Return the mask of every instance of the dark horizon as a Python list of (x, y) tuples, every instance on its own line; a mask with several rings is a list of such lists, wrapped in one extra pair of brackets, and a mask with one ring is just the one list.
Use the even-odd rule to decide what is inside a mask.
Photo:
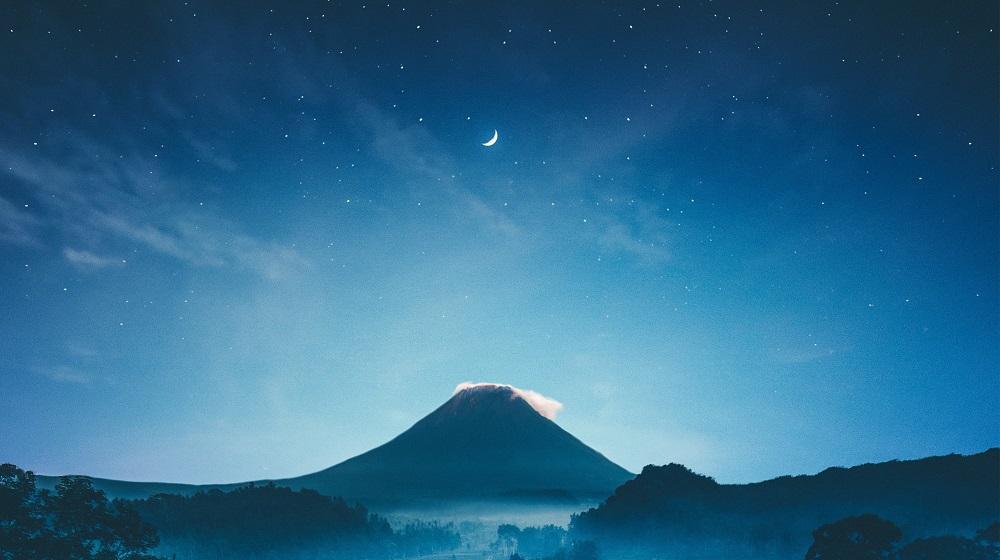
[[(48, 479), (53, 484), (61, 476), (72, 475), (84, 476), (112, 482), (177, 486), (184, 487), (185, 492), (191, 489), (224, 487), (233, 488), (253, 483), (287, 483), (291, 481), (307, 480), (333, 468), (386, 447), (407, 435), (419, 425), (423, 424), (449, 406), (457, 397), (463, 386), (476, 384), (461, 384), (452, 397), (417, 421), (403, 432), (383, 442), (374, 444), (367, 450), (357, 455), (349, 457), (316, 471), (306, 472), (286, 478), (258, 478), (236, 481), (218, 481), (213, 483), (197, 484), (160, 480), (127, 480), (103, 479), (84, 473), (35, 473), (41, 477)], [(1000, 445), (994, 445), (978, 451), (914, 457), (898, 457), (882, 461), (870, 461), (853, 464), (832, 464), (813, 472), (788, 472), (767, 479), (739, 482), (721, 482), (710, 472), (698, 472), (697, 474), (710, 477), (722, 485), (753, 485), (784, 478), (808, 477), (818, 475), (832, 469), (853, 469), (864, 466), (891, 463), (909, 463), (932, 459), (939, 459), (956, 456), (961, 457), (979, 456), (1000, 450)], [(536, 413), (544, 417), (555, 407), (561, 408), (562, 404), (538, 394), (543, 400), (537, 403), (528, 403)], [(659, 463), (650, 463), (635, 471), (626, 471), (632, 478), (648, 469), (674, 464), (690, 467), (673, 461), (666, 460)], [(498, 385), (509, 388), (515, 395), (523, 395), (524, 390), (513, 386)], [(316, 489), (315, 485), (299, 482), (293, 486)], [(149, 491), (137, 489), (135, 496), (150, 495)], [(579, 443), (587, 445), (571, 434), (567, 434)], [(590, 449), (606, 459), (599, 449)], [(555, 423), (559, 423), (553, 418), (545, 418)], [(332, 495), (343, 495), (337, 492), (328, 493)], [(109, 491), (109, 495), (116, 495), (115, 491)], [(481, 385), (495, 385), (490, 382)], [(503, 422), (510, 422), (506, 417)], [(107, 488), (99, 484), (100, 488)]]

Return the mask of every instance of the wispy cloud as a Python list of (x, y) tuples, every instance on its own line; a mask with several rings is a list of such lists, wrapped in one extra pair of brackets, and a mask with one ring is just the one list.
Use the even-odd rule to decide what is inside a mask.
[(77, 250), (66, 246), (63, 250), (63, 255), (66, 260), (79, 268), (86, 269), (99, 269), (114, 266), (120, 266), (124, 264), (123, 260), (110, 257), (101, 256), (85, 250)]
[(602, 231), (597, 240), (600, 246), (610, 251), (627, 254), (645, 264), (661, 264), (669, 260), (670, 256), (667, 221), (658, 215), (658, 209), (643, 207), (627, 220), (619, 218), (606, 220)]
[(196, 137), (188, 132), (185, 136), (191, 148), (201, 161), (204, 161), (226, 172), (235, 172), (238, 168), (238, 164), (230, 157), (215, 146)]
[[(306, 266), (306, 261), (293, 248), (263, 240), (241, 231), (238, 226), (212, 211), (186, 202), (185, 197), (194, 187), (173, 179), (156, 160), (144, 156), (137, 145), (115, 150), (78, 134), (59, 148), (59, 158), (0, 146), (0, 164), (21, 184), (31, 189), (40, 211), (34, 216), (21, 212), (7, 200), (0, 199), (0, 242), (28, 243), (41, 241), (34, 231), (45, 225), (60, 233), (72, 245), (79, 240), (91, 245), (127, 244), (143, 246), (154, 252), (198, 266), (231, 267), (249, 270), (269, 279), (278, 279)], [(66, 260), (79, 267), (105, 268), (121, 261), (69, 246), (62, 251)]]
[[(374, 105), (355, 95), (351, 111), (371, 133), (373, 150), (376, 156), (389, 165), (412, 177), (418, 176), (433, 181), (434, 188), (458, 201), (463, 215), (472, 217), (477, 223), (511, 238), (525, 239), (529, 234), (547, 230), (552, 216), (549, 212), (525, 210), (531, 206), (522, 202), (520, 214), (507, 213), (481, 194), (479, 190), (463, 185), (461, 177), (455, 178), (459, 166), (448, 154), (448, 147), (437, 140), (427, 127), (416, 125), (406, 126)], [(661, 208), (644, 203), (631, 205), (619, 212), (593, 218), (598, 231), (579, 235), (582, 242), (595, 244), (610, 253), (625, 255), (644, 265), (660, 265), (670, 260), (669, 222), (662, 215)], [(521, 194), (530, 197), (558, 188), (563, 194), (576, 192), (582, 199), (592, 196), (587, 173), (627, 150), (638, 139), (615, 136), (609, 140), (614, 146), (597, 148), (581, 145), (576, 158), (560, 167), (550, 186)], [(660, 119), (668, 123), (659, 125), (663, 134), (672, 127), (673, 118)], [(535, 208), (547, 208), (548, 204), (540, 198), (535, 201)]]
[(361, 122), (371, 133), (374, 153), (387, 164), (408, 174), (414, 174), (434, 181), (436, 186), (459, 202), (464, 214), (473, 216), (480, 224), (508, 236), (517, 237), (523, 234), (522, 229), (507, 215), (492, 206), (482, 197), (471, 189), (463, 187), (454, 177), (457, 166), (444, 147), (426, 128), (417, 126), (405, 127), (372, 104), (359, 98), (353, 98), (354, 114), (360, 117)]
[(100, 353), (92, 347), (74, 341), (66, 342), (66, 350), (69, 356), (78, 360), (91, 360), (98, 357)]
[(614, 252), (623, 252), (644, 260), (658, 262), (665, 261), (669, 255), (665, 248), (653, 242), (636, 235), (629, 227), (621, 223), (609, 224), (599, 238), (600, 245)]
[(0, 196), (0, 242), (28, 245), (38, 244), (37, 231), (40, 222), (36, 217), (26, 211), (20, 209), (4, 198)]
[(94, 378), (89, 374), (71, 366), (63, 365), (58, 366), (44, 367), (37, 367), (33, 369), (35, 373), (50, 380), (62, 383), (81, 385), (91, 384)]
[(833, 356), (836, 352), (833, 348), (816, 346), (808, 347), (780, 347), (770, 350), (769, 355), (773, 361), (784, 364), (803, 364), (826, 358)]

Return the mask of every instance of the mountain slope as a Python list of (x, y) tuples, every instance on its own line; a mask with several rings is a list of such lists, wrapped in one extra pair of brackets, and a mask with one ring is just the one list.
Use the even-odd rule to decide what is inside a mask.
[[(514, 501), (574, 503), (601, 500), (633, 475), (583, 443), (537, 411), (518, 390), (502, 385), (477, 385), (462, 389), (437, 409), (388, 443), (319, 472), (291, 479), (255, 481), (297, 488), (310, 488), (324, 494), (378, 506), (433, 504), (440, 501)], [(200, 490), (217, 489), (227, 490), (248, 484), (191, 485), (115, 481), (94, 478), (95, 485), (114, 497), (143, 498), (156, 493), (192, 494)], [(39, 476), (40, 487), (54, 487), (58, 478)]]
[(342, 495), (372, 503), (420, 500), (456, 499), (600, 499), (632, 475), (543, 416), (511, 388), (504, 386), (478, 386), (461, 390), (439, 408), (386, 444), (320, 472), (277, 482), (294, 487), (313, 488), (332, 495)]

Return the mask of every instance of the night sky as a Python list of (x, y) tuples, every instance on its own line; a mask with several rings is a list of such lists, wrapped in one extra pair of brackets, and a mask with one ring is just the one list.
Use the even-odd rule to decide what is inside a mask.
[(0, 459), (46, 474), (79, 473), (124, 479), (218, 482), (298, 475), (319, 469), (385, 442), (446, 400), (460, 381), (498, 381), (537, 391), (566, 405), (556, 422), (628, 469), (677, 461), (728, 483), (866, 462), (980, 450), (1000, 444), (1000, 272), (997, 3), (817, 2), (544, 3), (540, 2), (360, 2), (3, 2), (0, 20)]

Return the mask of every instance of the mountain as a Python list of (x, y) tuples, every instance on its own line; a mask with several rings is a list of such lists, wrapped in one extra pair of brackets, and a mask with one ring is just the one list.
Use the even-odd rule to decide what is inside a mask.
[[(584, 502), (596, 503), (633, 475), (583, 443), (541, 413), (529, 402), (530, 394), (505, 385), (481, 384), (462, 388), (440, 407), (388, 443), (319, 472), (289, 479), (256, 481), (295, 488), (306, 488), (374, 506), (393, 506), (433, 505), (442, 501), (522, 502), (573, 504)], [(139, 498), (162, 492), (189, 495), (199, 490), (235, 488), (243, 484), (197, 486), (93, 479), (96, 486), (114, 497)], [(39, 477), (39, 486), (55, 486), (55, 477)]]
[(462, 389), (440, 407), (388, 443), (320, 472), (275, 482), (297, 488), (312, 488), (326, 494), (347, 496), (370, 504), (461, 499), (493, 500), (566, 501), (601, 499), (633, 475), (583, 443), (537, 411), (516, 389), (501, 385), (478, 385)]
[(671, 556), (690, 558), (801, 558), (811, 541), (811, 533), (817, 526), (849, 516), (872, 512), (901, 526), (907, 539), (946, 534), (969, 535), (1000, 518), (1000, 449), (994, 448), (972, 456), (953, 455), (841, 468), (829, 468), (813, 476), (787, 476), (753, 484), (725, 485), (691, 471), (681, 465), (647, 466), (638, 476), (622, 485), (601, 505), (573, 517), (571, 532), (578, 539), (593, 539), (620, 559)]

